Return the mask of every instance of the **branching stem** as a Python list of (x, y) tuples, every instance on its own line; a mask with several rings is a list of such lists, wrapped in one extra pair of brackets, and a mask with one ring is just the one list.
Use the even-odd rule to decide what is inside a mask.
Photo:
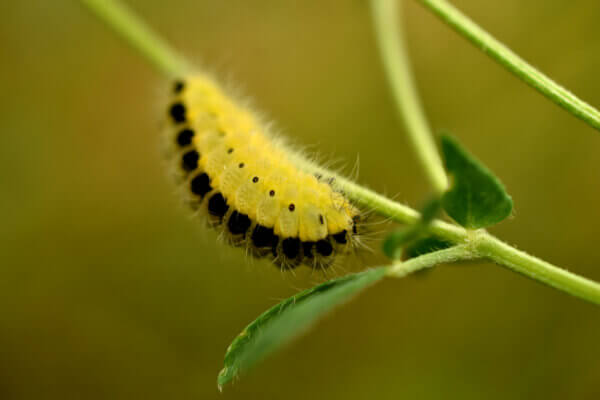
[[(454, 242), (457, 246), (419, 257), (401, 264), (390, 267), (390, 275), (401, 276), (412, 271), (441, 263), (483, 257), (553, 287), (596, 304), (600, 304), (600, 284), (564, 270), (514, 248), (483, 231), (468, 231), (459, 226), (436, 220), (428, 228), (431, 233)], [(161, 37), (157, 35), (129, 10), (116, 0), (81, 0), (84, 4), (150, 61), (163, 73), (169, 77), (185, 75), (190, 69), (190, 63), (185, 59), (180, 57)], [(299, 161), (300, 167), (310, 170), (320, 171), (325, 175), (335, 177), (337, 184), (351, 198), (360, 204), (375, 211), (381, 215), (401, 223), (412, 224), (417, 223), (421, 215), (412, 208), (398, 203), (342, 177), (303, 161)], [(472, 33), (475, 38), (482, 34), (470, 25), (464, 26), (463, 16), (454, 14), (445, 2), (437, 0), (420, 0), (425, 4), (444, 15), (458, 27)], [(564, 108), (577, 115), (575, 111), (581, 108), (579, 103), (575, 102), (571, 106)], [(389, 25), (384, 35), (396, 35), (396, 29)], [(503, 46), (486, 36), (484, 43), (491, 43), (497, 46)], [(406, 100), (418, 109), (418, 99)], [(524, 75), (530, 74), (530, 70), (524, 69), (519, 72)], [(600, 123), (592, 126), (600, 127)]]
[(449, 263), (474, 259), (479, 257), (468, 245), (460, 245), (449, 248), (429, 253), (416, 257), (404, 262), (398, 262), (389, 267), (386, 275), (397, 278), (401, 278), (420, 270), (433, 267), (439, 264), (445, 263)]

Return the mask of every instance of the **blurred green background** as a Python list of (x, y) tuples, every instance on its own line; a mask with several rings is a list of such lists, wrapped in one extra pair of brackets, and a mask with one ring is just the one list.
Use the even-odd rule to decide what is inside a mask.
[[(215, 244), (216, 234), (203, 228), (181, 207), (160, 155), (160, 120), (169, 83), (76, 1), (0, 2), (1, 96), (0, 222), (0, 398), (5, 399), (238, 398), (417, 399), (600, 399), (600, 309), (488, 263), (440, 267), (427, 275), (387, 281), (368, 291), (219, 395), (215, 380), (228, 342), (252, 319), (279, 300), (324, 279), (304, 271), (284, 275), (265, 261), (248, 262), (241, 251)], [(429, 188), (397, 120), (373, 39), (367, 5), (364, 1), (177, 1), (140, 0), (127, 2), (187, 56), (243, 88), (289, 137), (351, 167), (360, 153), (360, 182), (417, 207), (427, 198)], [(492, 229), (496, 234), (523, 249), (590, 278), (600, 280), (599, 226), (600, 216), (600, 135), (518, 81), (415, 3), (406, 1), (409, 47), (426, 111), (435, 130), (449, 129), (502, 179), (515, 201), (515, 216)], [(454, 0), (456, 5), (521, 55), (592, 104), (600, 107), (600, 4), (597, 0), (505, 1)], [(381, 256), (367, 254), (347, 271), (382, 262)]]

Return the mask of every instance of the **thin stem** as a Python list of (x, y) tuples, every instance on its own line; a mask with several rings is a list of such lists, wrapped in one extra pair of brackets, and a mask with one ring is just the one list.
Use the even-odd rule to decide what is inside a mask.
[(139, 18), (126, 6), (118, 0), (82, 0), (83, 4), (101, 20), (106, 23), (132, 46), (150, 61), (164, 74), (172, 78), (180, 76), (190, 69), (190, 64), (173, 49), (169, 46), (167, 42), (148, 27), (143, 20)]
[(439, 264), (446, 263), (450, 263), (459, 261), (470, 260), (478, 258), (478, 254), (474, 253), (470, 247), (466, 245), (459, 245), (449, 248), (429, 253), (416, 257), (404, 262), (399, 262), (389, 267), (387, 275), (397, 278), (401, 278), (419, 270), (433, 267)]
[[(600, 304), (600, 284), (565, 270), (510, 246), (483, 230), (475, 231), (468, 231), (461, 227), (438, 220), (434, 220), (426, 229), (434, 235), (451, 241), (458, 244), (455, 248), (467, 249), (471, 255), (470, 259), (477, 258), (484, 258), (507, 267), (528, 277), (565, 292), (595, 304)], [(393, 201), (375, 192), (334, 174), (328, 173), (336, 178), (337, 185), (351, 198), (366, 207), (374, 210), (380, 214), (400, 223), (413, 224), (418, 223), (421, 214), (411, 208)], [(412, 273), (413, 264), (400, 268)], [(320, 170), (326, 177), (328, 171)]]
[(453, 6), (444, 0), (417, 0), (477, 47), (508, 70), (558, 105), (600, 131), (600, 113), (597, 109), (585, 102), (529, 64), (463, 14)]
[(415, 81), (411, 69), (401, 26), (400, 11), (397, 0), (371, 0), (372, 15), (379, 48), (387, 77), (390, 83), (398, 111), (401, 116), (414, 151), (418, 156), (422, 167), (431, 183), (437, 192), (441, 194), (446, 190), (448, 184), (446, 175), (432, 135), (420, 103), (418, 92), (415, 86)]
[[(453, 248), (425, 255), (392, 268), (394, 277), (400, 275), (441, 262), (448, 262), (467, 258), (484, 257), (541, 282), (578, 297), (600, 305), (600, 285), (594, 282), (559, 268), (516, 249), (482, 231), (467, 231), (461, 227), (441, 221), (435, 220), (428, 226), (428, 230), (433, 234), (459, 244)], [(116, 0), (81, 0), (103, 20), (166, 75), (170, 77), (179, 76), (189, 71), (189, 63), (184, 59), (177, 56), (174, 50), (139, 19)], [(335, 178), (338, 187), (359, 204), (395, 221), (412, 225), (420, 220), (420, 214), (410, 207), (400, 204), (344, 178), (297, 157), (298, 165), (305, 170), (318, 172)]]
[(591, 280), (584, 278), (512, 247), (487, 233), (483, 232), (474, 244), (476, 252), (482, 256), (501, 265), (508, 267), (526, 276), (572, 295), (596, 304), (600, 305), (600, 284)]

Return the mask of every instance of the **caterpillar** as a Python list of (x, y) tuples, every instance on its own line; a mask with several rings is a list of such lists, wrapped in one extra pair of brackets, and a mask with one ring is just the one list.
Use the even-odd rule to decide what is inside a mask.
[(326, 268), (342, 255), (349, 253), (359, 243), (358, 228), (361, 213), (340, 191), (335, 189), (331, 180), (324, 180), (320, 175), (303, 172), (292, 160), (299, 156), (288, 149), (281, 139), (270, 134), (267, 126), (251, 110), (232, 99), (217, 82), (204, 75), (193, 75), (175, 81), (167, 111), (168, 126), (167, 141), (169, 161), (174, 168), (177, 182), (181, 185), (186, 203), (203, 216), (209, 225), (218, 228), (232, 245), (244, 247), (255, 257), (268, 257), (281, 269), (290, 269), (302, 264), (315, 268)]

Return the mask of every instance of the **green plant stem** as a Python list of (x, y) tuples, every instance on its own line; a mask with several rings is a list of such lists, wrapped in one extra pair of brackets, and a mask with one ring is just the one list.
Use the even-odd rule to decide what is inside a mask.
[[(433, 234), (459, 244), (454, 249), (466, 249), (462, 245), (469, 246), (470, 253), (448, 253), (449, 255), (467, 257), (484, 257), (543, 283), (593, 303), (600, 304), (600, 284), (566, 271), (516, 249), (499, 240), (483, 231), (468, 231), (461, 227), (435, 219), (427, 229)], [(99, 17), (150, 60), (167, 76), (181, 76), (189, 70), (189, 62), (174, 56), (175, 52), (159, 36), (155, 34), (139, 19), (116, 0), (81, 0)], [(335, 178), (338, 187), (359, 204), (395, 221), (412, 225), (420, 220), (420, 214), (411, 208), (393, 201), (373, 191), (306, 161), (298, 158), (299, 167), (312, 171), (317, 171)], [(410, 264), (408, 268), (416, 268), (426, 261), (421, 260)], [(435, 256), (424, 259), (433, 261)], [(169, 57), (175, 57), (169, 62)]]
[(582, 277), (553, 265), (545, 261), (514, 248), (483, 231), (479, 235), (479, 236), (473, 243), (475, 250), (479, 255), (540, 282), (590, 302), (600, 305), (600, 284), (591, 280)]
[(162, 73), (172, 78), (178, 77), (190, 70), (190, 64), (182, 57), (162, 38), (153, 31), (125, 5), (117, 0), (82, 0), (83, 4), (101, 20), (105, 22), (148, 60)]
[(512, 73), (558, 105), (600, 131), (600, 111), (585, 102), (532, 66), (480, 27), (445, 0), (417, 0), (445, 22), (457, 32), (471, 42), (477, 47)]
[[(451, 241), (459, 245), (452, 249), (460, 248), (462, 252), (450, 253), (453, 257), (459, 257), (452, 260), (482, 258), (492, 261), (500, 265), (507, 267), (528, 277), (585, 300), (600, 305), (600, 284), (560, 268), (508, 245), (483, 230), (467, 230), (459, 226), (439, 220), (435, 220), (430, 223), (427, 230), (434, 235)], [(381, 215), (397, 222), (411, 225), (419, 222), (420, 218), (419, 212), (405, 205), (393, 201), (369, 189), (359, 185), (334, 173), (307, 163), (306, 168), (324, 175), (334, 177), (337, 186), (351, 198), (366, 208), (372, 209)], [(409, 264), (408, 269), (415, 268), (420, 264)], [(430, 257), (423, 260), (432, 260)], [(392, 276), (405, 276), (400, 274)]]
[(416, 257), (404, 262), (398, 262), (388, 268), (387, 275), (396, 278), (401, 278), (419, 270), (433, 267), (439, 264), (446, 263), (450, 263), (460, 261), (471, 260), (479, 257), (477, 253), (473, 252), (471, 248), (467, 245), (459, 245), (449, 248), (429, 253)]
[(377, 40), (386, 74), (392, 90), (398, 111), (405, 125), (406, 131), (415, 152), (418, 156), (422, 167), (431, 183), (438, 194), (443, 193), (447, 188), (448, 182), (444, 168), (422, 108), (411, 69), (401, 25), (400, 11), (397, 0), (371, 0), (371, 6)]

